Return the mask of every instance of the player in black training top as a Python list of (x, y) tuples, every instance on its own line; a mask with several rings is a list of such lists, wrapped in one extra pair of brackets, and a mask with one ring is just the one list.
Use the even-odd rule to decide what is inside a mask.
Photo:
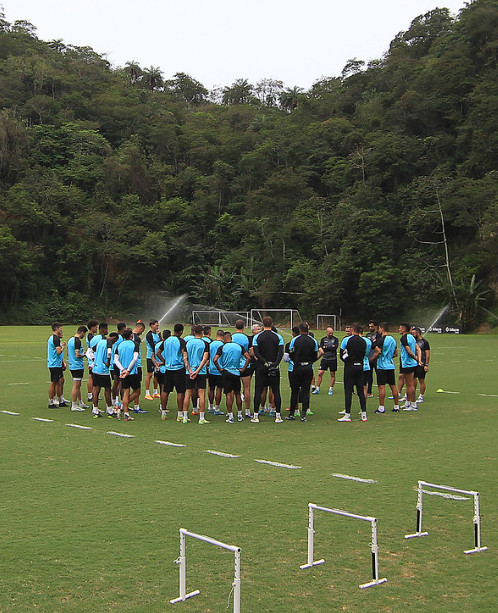
[(289, 355), (292, 359), (293, 367), (291, 382), (291, 393), (290, 414), (285, 418), (289, 420), (294, 420), (295, 409), (299, 400), (302, 402), (301, 422), (307, 422), (306, 415), (309, 407), (310, 389), (313, 376), (313, 363), (318, 359), (319, 353), (318, 342), (308, 334), (309, 329), (307, 324), (303, 322), (299, 325), (299, 335), (292, 339), (289, 346)]
[(324, 373), (330, 368), (330, 385), (328, 395), (333, 395), (333, 390), (335, 382), (335, 374), (337, 370), (337, 351), (339, 347), (339, 339), (334, 336), (334, 328), (330, 325), (326, 330), (327, 335), (320, 340), (319, 351), (322, 358), (320, 363), (316, 386), (312, 393), (317, 395), (320, 391), (320, 387)]
[(251, 423), (259, 423), (258, 413), (261, 402), (261, 397), (263, 392), (266, 387), (270, 387), (273, 392), (276, 412), (276, 423), (282, 423), (281, 412), (280, 377), (279, 365), (284, 353), (284, 342), (282, 336), (272, 330), (273, 321), (271, 317), (267, 316), (263, 318), (263, 331), (253, 338), (253, 351), (257, 361), (255, 375), (254, 414)]
[(352, 335), (344, 338), (341, 344), (341, 350), (340, 354), (344, 364), (344, 382), (345, 404), (345, 415), (337, 421), (344, 422), (351, 422), (351, 407), (353, 390), (355, 386), (360, 404), (362, 421), (367, 421), (366, 408), (366, 400), (364, 392), (364, 376), (363, 365), (365, 356), (367, 349), (367, 342), (361, 337), (362, 329), (359, 324), (355, 323), (351, 326)]

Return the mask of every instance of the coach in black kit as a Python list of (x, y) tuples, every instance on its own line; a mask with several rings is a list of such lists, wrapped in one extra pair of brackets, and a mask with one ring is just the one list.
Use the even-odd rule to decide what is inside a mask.
[(302, 404), (301, 421), (306, 422), (306, 415), (309, 407), (310, 389), (313, 376), (313, 364), (319, 357), (318, 345), (315, 339), (309, 336), (309, 329), (306, 323), (299, 324), (299, 335), (292, 340), (289, 346), (289, 352), (293, 365), (291, 384), (291, 392), (290, 415), (285, 419), (294, 420), (294, 413), (300, 399)]
[(351, 407), (353, 390), (355, 385), (360, 404), (362, 421), (367, 421), (366, 408), (366, 401), (364, 389), (364, 373), (363, 368), (366, 355), (367, 343), (361, 336), (362, 329), (360, 325), (356, 323), (352, 325), (352, 335), (344, 338), (341, 344), (340, 356), (344, 363), (344, 382), (345, 404), (345, 416), (337, 420), (346, 422), (351, 421)]

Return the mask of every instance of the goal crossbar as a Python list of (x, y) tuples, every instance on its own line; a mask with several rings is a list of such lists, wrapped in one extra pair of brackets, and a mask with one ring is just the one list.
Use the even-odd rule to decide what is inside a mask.
[(387, 578), (379, 579), (378, 558), (377, 523), (377, 518), (350, 513), (342, 510), (327, 508), (309, 502), (308, 507), (309, 511), (308, 520), (308, 542), (307, 563), (299, 567), (302, 569), (313, 567), (324, 563), (324, 559), (314, 561), (314, 511), (321, 511), (365, 521), (370, 522), (371, 526), (372, 534), (371, 550), (372, 556), (372, 574), (373, 580), (358, 586), (362, 589), (387, 582)]
[(482, 547), (481, 540), (481, 525), (479, 492), (471, 490), (460, 489), (449, 486), (434, 484), (419, 480), (418, 483), (418, 489), (416, 509), (417, 509), (416, 532), (412, 534), (405, 535), (405, 539), (415, 538), (428, 535), (430, 533), (422, 531), (423, 505), (423, 494), (428, 492), (424, 492), (424, 487), (432, 488), (438, 490), (462, 494), (466, 494), (474, 497), (474, 513), (473, 520), (475, 545), (473, 549), (465, 550), (464, 554), (486, 551), (489, 547)]
[(234, 613), (240, 613), (241, 570), (240, 567), (240, 560), (241, 548), (236, 546), (229, 545), (210, 537), (194, 533), (180, 527), (180, 557), (175, 561), (180, 567), (180, 572), (179, 589), (180, 593), (179, 597), (170, 601), (171, 604), (182, 602), (190, 598), (199, 594), (201, 590), (196, 590), (189, 593), (186, 592), (186, 537), (188, 536), (230, 551), (234, 553), (234, 580), (232, 584), (234, 605), (233, 609)]

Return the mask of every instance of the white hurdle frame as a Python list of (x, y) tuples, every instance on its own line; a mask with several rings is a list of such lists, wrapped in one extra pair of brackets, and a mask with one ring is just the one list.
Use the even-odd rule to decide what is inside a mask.
[(235, 556), (234, 580), (232, 586), (234, 595), (233, 598), (234, 602), (233, 609), (234, 613), (240, 613), (241, 574), (240, 565), (240, 558), (241, 548), (223, 543), (212, 538), (194, 533), (180, 527), (180, 556), (175, 562), (180, 565), (179, 589), (180, 593), (179, 597), (170, 601), (171, 605), (185, 600), (201, 593), (199, 589), (186, 594), (186, 536), (192, 537), (201, 541), (209, 543), (219, 547), (233, 552)]
[(485, 551), (489, 548), (481, 546), (481, 525), (479, 492), (459, 489), (448, 486), (434, 484), (419, 480), (418, 483), (418, 492), (416, 510), (417, 508), (417, 532), (413, 534), (405, 535), (405, 539), (415, 538), (428, 535), (430, 533), (422, 531), (423, 505), (423, 488), (427, 487), (455, 493), (466, 494), (474, 497), (474, 512), (473, 521), (474, 525), (475, 547), (472, 549), (463, 551), (466, 554)]
[(318, 510), (356, 519), (367, 521), (371, 523), (372, 535), (371, 549), (372, 555), (372, 571), (373, 581), (358, 586), (362, 589), (381, 584), (387, 582), (387, 578), (379, 579), (378, 558), (377, 525), (377, 519), (372, 517), (359, 515), (336, 509), (332, 509), (319, 506), (310, 502), (308, 505), (309, 510), (308, 527), (308, 559), (307, 564), (301, 565), (300, 568), (303, 569), (322, 564), (326, 561), (323, 559), (314, 561), (314, 511)]

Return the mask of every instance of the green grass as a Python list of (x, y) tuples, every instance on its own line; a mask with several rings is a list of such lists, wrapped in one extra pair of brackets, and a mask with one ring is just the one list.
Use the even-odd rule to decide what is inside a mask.
[[(343, 408), (342, 385), (330, 399), (325, 377), (321, 395), (312, 397), (313, 416), (305, 425), (298, 422), (276, 425), (266, 416), (258, 426), (247, 422), (230, 426), (219, 416), (206, 426), (176, 424), (174, 404), (170, 398), (171, 419), (160, 421), (156, 402), (142, 402), (150, 411), (132, 423), (90, 419), (90, 415), (47, 409), (48, 373), (44, 356), (49, 328), (2, 328), (0, 335), (1, 387), (0, 410), (19, 411), (19, 416), (0, 414), (2, 485), (0, 533), (0, 612), (159, 612), (171, 608), (169, 600), (178, 596), (179, 527), (185, 528), (242, 548), (242, 612), (299, 612), (348, 611), (469, 613), (495, 611), (498, 539), (496, 414), (498, 399), (477, 394), (498, 394), (496, 371), (497, 347), (494, 336), (430, 336), (432, 358), (426, 401), (417, 413), (388, 414), (369, 416), (369, 422), (337, 423), (337, 411)], [(191, 612), (225, 611), (233, 573), (233, 553), (187, 538), (187, 590), (200, 589), (202, 594), (175, 608)], [(424, 499), (424, 526), (430, 536), (406, 541), (403, 535), (414, 532), (417, 479), (481, 492), (483, 543), (490, 551), (466, 556), (462, 550), (473, 547), (472, 501), (452, 501), (433, 496)], [(307, 570), (298, 569), (306, 560), (307, 502), (378, 517), (380, 572), (389, 582), (363, 591), (357, 587), (370, 579), (370, 524), (323, 513), (316, 513), (315, 558), (325, 557), (326, 564)], [(377, 484), (356, 483), (331, 477), (334, 472), (375, 479)], [(302, 470), (289, 470), (255, 463), (257, 458), (302, 466)], [(240, 455), (236, 460), (204, 453), (207, 448)], [(153, 442), (159, 439), (186, 444), (184, 448), (164, 447)], [(107, 435), (108, 429), (133, 434), (135, 438), (125, 439)], [(68, 427), (67, 422), (91, 426), (91, 432)], [(289, 399), (286, 380), (283, 386), (284, 407)], [(36, 422), (33, 417), (53, 418), (53, 423)], [(369, 413), (378, 406), (373, 398), (367, 402)], [(436, 394), (437, 387), (461, 394)], [(73, 329), (65, 327), (66, 340)], [(65, 395), (70, 393), (69, 375)]]

